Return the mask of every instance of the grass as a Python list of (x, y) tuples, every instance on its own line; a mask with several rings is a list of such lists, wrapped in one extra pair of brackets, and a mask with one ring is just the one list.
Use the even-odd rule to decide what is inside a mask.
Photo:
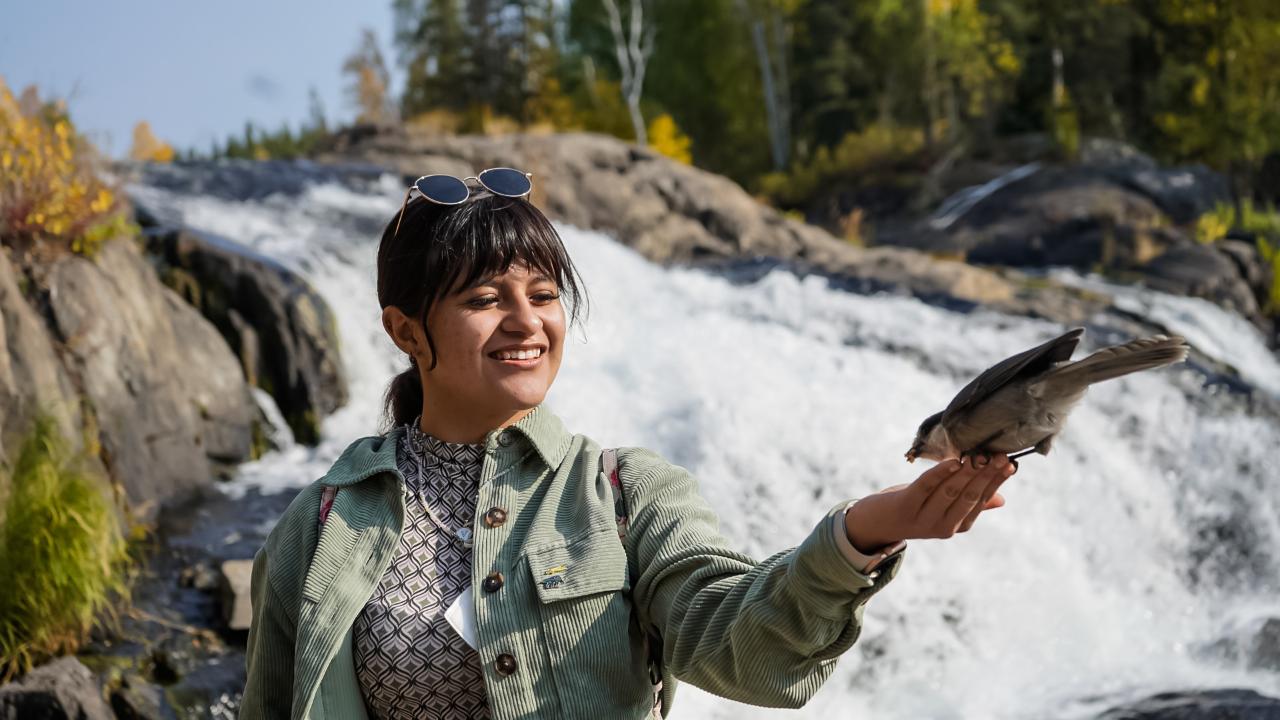
[(100, 619), (111, 617), (119, 602), (128, 598), (128, 551), (120, 520), (103, 480), (91, 471), (83, 456), (69, 451), (53, 420), (41, 416), (23, 442), (14, 467), (0, 535), (0, 577), (5, 578), (0, 593), (0, 679), (6, 680), (53, 656), (76, 651)]

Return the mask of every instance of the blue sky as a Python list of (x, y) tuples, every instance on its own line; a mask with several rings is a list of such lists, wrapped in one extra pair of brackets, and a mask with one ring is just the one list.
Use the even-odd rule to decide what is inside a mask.
[(286, 122), (295, 128), (308, 116), (308, 90), (314, 86), (320, 94), (330, 123), (349, 120), (355, 114), (345, 98), (341, 64), (356, 47), (363, 27), (374, 29), (393, 75), (393, 90), (398, 93), (401, 85), (390, 42), (392, 26), (391, 1), (335, 2), (328, 0), (221, 0), (217, 2), (117, 0), (3, 0), (0, 4), (0, 74), (16, 94), (33, 82), (45, 97), (66, 97), (75, 124), (102, 149), (117, 157), (129, 151), (134, 123), (146, 119), (157, 136), (180, 149), (193, 147), (206, 152), (212, 140), (241, 132), (246, 121), (274, 130)]

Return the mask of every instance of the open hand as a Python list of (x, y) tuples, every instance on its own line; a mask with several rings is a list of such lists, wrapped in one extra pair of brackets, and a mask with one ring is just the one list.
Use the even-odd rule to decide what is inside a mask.
[(948, 459), (924, 472), (912, 483), (890, 487), (859, 500), (846, 514), (846, 530), (853, 545), (861, 552), (869, 552), (901, 540), (952, 537), (955, 533), (968, 531), (982, 511), (1004, 506), (1004, 499), (997, 491), (1002, 483), (1016, 472), (1016, 466), (1002, 453), (993, 455), (990, 461), (975, 467), (970, 460)]

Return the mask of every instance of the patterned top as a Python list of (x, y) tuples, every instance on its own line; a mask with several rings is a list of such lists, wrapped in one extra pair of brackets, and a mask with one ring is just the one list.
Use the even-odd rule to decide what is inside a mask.
[[(390, 566), (355, 622), (353, 632), (355, 670), (370, 716), (387, 719), (432, 717), (449, 720), (490, 717), (479, 655), (454, 630), (444, 616), (445, 611), (471, 583), (472, 554), (449, 532), (460, 526), (470, 528), (474, 517), (484, 444), (448, 443), (425, 434), (413, 423), (395, 450), (398, 468), (405, 475), (406, 513), (404, 529)], [(442, 530), (425, 510), (427, 503), (449, 530)]]

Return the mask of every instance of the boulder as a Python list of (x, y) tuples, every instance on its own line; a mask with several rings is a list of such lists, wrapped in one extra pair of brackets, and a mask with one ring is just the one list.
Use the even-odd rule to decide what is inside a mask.
[(158, 266), (160, 276), (216, 327), (235, 353), (249, 382), (271, 394), (298, 442), (313, 444), (319, 440), (319, 420), (347, 402), (348, 388), (340, 356), (334, 316), (323, 299), (302, 277), (275, 261), (227, 239), (183, 229), (153, 227), (147, 233), (148, 252)]
[(954, 221), (949, 229), (951, 249), (977, 264), (1038, 267), (1061, 265), (1090, 269), (1099, 266), (1128, 268), (1138, 266), (1161, 254), (1167, 247), (1190, 242), (1168, 227), (1161, 208), (1142, 194), (1117, 184), (1107, 171), (1075, 165), (1071, 167), (1045, 167), (1020, 180), (1004, 185), (972, 206), (965, 214)]
[(1202, 165), (1197, 164), (1167, 168), (1145, 166), (1122, 166), (1110, 168), (1110, 173), (1117, 183), (1147, 197), (1161, 209), (1174, 223), (1181, 224), (1189, 223), (1223, 203), (1231, 202), (1230, 184), (1224, 176)]
[(251, 622), (250, 584), (252, 575), (253, 560), (226, 560), (220, 566), (221, 572), (220, 595), (223, 618), (229, 630), (248, 630)]
[(112, 476), (123, 486), (134, 513), (149, 520), (160, 505), (208, 482), (215, 472), (228, 472), (231, 466), (250, 457), (254, 424), (260, 416), (237, 360), (215, 328), (172, 291), (161, 284), (131, 240), (106, 242), (93, 260), (75, 254), (59, 258), (48, 272), (50, 311), (61, 342), (65, 366), (74, 375), (97, 417), (99, 437)]
[(1241, 274), (1239, 266), (1229, 251), (1224, 253), (1214, 246), (1192, 243), (1172, 248), (1142, 267), (1143, 276), (1148, 285), (1155, 289), (1171, 293), (1205, 298), (1237, 313), (1246, 318), (1255, 319), (1260, 317), (1260, 309), (1252, 287)]
[(94, 674), (74, 657), (64, 657), (36, 668), (18, 680), (0, 687), (0, 720), (112, 720), (114, 716), (104, 699)]

